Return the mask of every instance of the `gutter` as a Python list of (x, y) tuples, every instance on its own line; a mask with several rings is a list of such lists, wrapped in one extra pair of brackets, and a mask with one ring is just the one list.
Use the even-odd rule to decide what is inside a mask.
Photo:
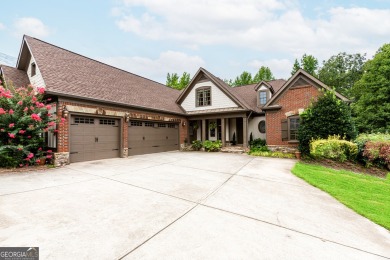
[(187, 115), (183, 113), (173, 112), (162, 110), (151, 108), (140, 106), (128, 105), (128, 104), (111, 101), (101, 100), (92, 98), (76, 96), (69, 94), (57, 93), (59, 92), (46, 91), (47, 94), (50, 94), (55, 96), (59, 96), (73, 98), (78, 99), (91, 101), (96, 102), (104, 103), (114, 105), (118, 105), (126, 107), (144, 110), (161, 113), (179, 115), (184, 117), (188, 116)]

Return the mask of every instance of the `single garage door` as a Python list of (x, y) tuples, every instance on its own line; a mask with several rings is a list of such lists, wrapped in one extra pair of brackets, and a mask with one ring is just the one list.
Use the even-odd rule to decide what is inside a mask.
[(179, 149), (179, 131), (178, 124), (170, 123), (162, 123), (139, 121), (130, 121), (128, 131), (128, 155), (135, 155), (170, 151)]
[(120, 139), (119, 119), (113, 119), (78, 116), (71, 116), (70, 133), (70, 162), (77, 162), (95, 160), (119, 157)]

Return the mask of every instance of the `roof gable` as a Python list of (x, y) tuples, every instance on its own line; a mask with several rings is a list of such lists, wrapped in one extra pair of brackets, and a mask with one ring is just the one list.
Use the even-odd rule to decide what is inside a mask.
[(198, 83), (205, 80), (209, 80), (217, 87), (238, 106), (245, 109), (248, 109), (248, 105), (244, 103), (246, 102), (236, 97), (230, 87), (223, 81), (212, 74), (203, 68), (199, 68), (199, 69), (191, 80), (187, 87), (183, 90), (179, 96), (176, 101), (179, 104), (181, 104), (195, 86)]
[[(280, 90), (276, 92), (263, 108), (264, 109), (270, 108), (271, 106), (275, 105), (275, 102), (283, 96), (286, 91), (290, 88), (304, 85), (308, 85), (316, 87), (325, 89), (329, 91), (333, 91), (331, 88), (307, 72), (302, 69), (299, 69), (280, 89)], [(340, 99), (346, 102), (350, 102), (350, 100), (339, 93), (335, 92), (336, 96)]]
[(14, 86), (19, 87), (26, 86), (30, 84), (29, 79), (26, 72), (22, 70), (12, 67), (4, 65), (0, 65), (1, 75), (2, 73), (5, 83), (6, 84), (12, 82)]
[(255, 87), (255, 91), (257, 91), (263, 86), (264, 86), (270, 90), (272, 94), (273, 92), (274, 94), (274, 91), (272, 87), (269, 83), (265, 81), (262, 81), (258, 83), (258, 85), (257, 83)]
[[(45, 81), (47, 93), (57, 95), (78, 98), (95, 101), (115, 103), (120, 105), (172, 113), (182, 114), (183, 112), (175, 102), (181, 91), (176, 90), (159, 83), (86, 57), (59, 47), (25, 35), (24, 39), (28, 46), (40, 70)], [(25, 50), (24, 46), (22, 45), (17, 66), (23, 66), (23, 58)]]

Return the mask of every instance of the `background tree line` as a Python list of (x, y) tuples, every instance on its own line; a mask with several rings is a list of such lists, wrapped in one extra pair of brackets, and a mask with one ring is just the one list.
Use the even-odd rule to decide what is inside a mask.
[[(390, 44), (384, 44), (370, 61), (366, 59), (366, 54), (357, 53), (353, 54), (342, 52), (332, 56), (327, 60), (322, 61), (321, 67), (317, 58), (312, 55), (304, 54), (300, 59), (296, 59), (291, 70), (291, 75), (293, 75), (301, 68), (353, 101), (351, 105), (354, 121), (359, 132), (390, 132)], [(275, 78), (270, 68), (262, 65), (254, 77), (250, 72), (244, 71), (234, 79), (224, 79), (226, 83), (233, 87), (257, 83), (263, 81), (268, 81), (276, 79)], [(184, 88), (190, 83), (190, 73), (184, 72), (180, 77), (175, 73), (168, 73), (166, 85), (179, 90)]]

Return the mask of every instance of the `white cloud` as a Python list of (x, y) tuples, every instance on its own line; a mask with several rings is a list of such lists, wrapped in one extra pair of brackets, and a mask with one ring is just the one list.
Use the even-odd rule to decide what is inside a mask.
[(354, 52), (367, 52), (371, 54), (390, 38), (390, 9), (347, 8), (341, 7), (326, 10), (325, 14), (312, 19), (305, 17), (292, 0), (270, 0), (266, 1), (250, 0), (221, 0), (211, 1), (169, 0), (165, 1), (157, 0), (122, 0), (122, 14), (118, 16), (117, 25), (123, 31), (130, 32), (142, 37), (155, 40), (171, 40), (194, 48), (198, 46), (224, 44), (232, 46), (248, 48), (261, 51), (282, 53), (295, 57), (299, 57), (304, 53), (311, 53), (320, 59), (327, 59), (331, 55), (336, 54), (341, 51)]
[(4, 30), (6, 28), (4, 24), (0, 22), (0, 30)]
[(205, 62), (201, 57), (197, 56), (191, 56), (185, 53), (181, 52), (170, 51), (166, 51), (161, 53), (158, 58), (154, 59), (142, 57), (107, 57), (97, 58), (101, 61), (111, 65), (139, 75), (147, 78), (152, 79), (165, 84), (166, 79), (166, 75), (168, 72), (182, 74), (183, 72), (187, 72), (191, 73), (191, 77), (197, 71), (199, 67), (204, 66)]
[(14, 24), (15, 32), (14, 30), (14, 34), (17, 38), (24, 34), (35, 37), (43, 38), (48, 36), (50, 34), (50, 30), (42, 21), (37, 18), (31, 17), (24, 17), (17, 19)]

